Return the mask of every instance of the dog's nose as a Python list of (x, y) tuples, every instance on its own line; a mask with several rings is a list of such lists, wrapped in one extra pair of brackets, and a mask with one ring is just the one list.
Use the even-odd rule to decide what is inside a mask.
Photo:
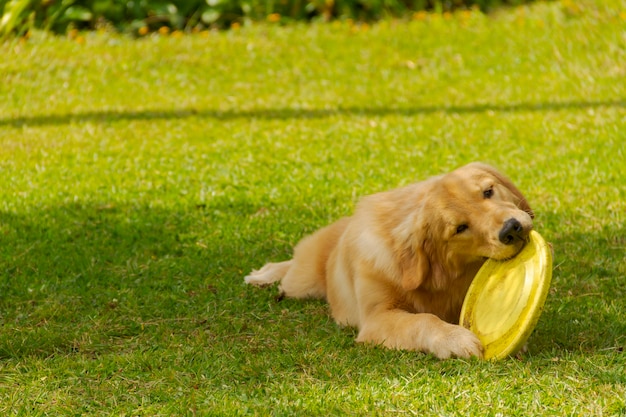
[(516, 218), (511, 218), (505, 222), (502, 228), (499, 233), (499, 241), (506, 245), (510, 245), (515, 243), (523, 239), (525, 234), (524, 228), (520, 222)]

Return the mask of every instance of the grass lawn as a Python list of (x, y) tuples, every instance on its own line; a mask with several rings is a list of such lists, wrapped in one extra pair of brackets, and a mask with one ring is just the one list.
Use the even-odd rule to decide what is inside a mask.
[[(383, 22), (368, 27), (341, 23), (287, 26), (258, 25), (228, 32), (178, 37), (151, 36), (137, 40), (106, 33), (85, 33), (74, 39), (34, 35), (26, 42), (14, 40), (0, 47), (0, 415), (369, 415), (554, 415), (609, 416), (626, 414), (626, 136), (626, 1), (620, 0), (540, 3), (487, 16), (472, 13)], [(355, 344), (355, 330), (336, 327), (323, 302), (275, 301), (276, 288), (261, 290), (243, 285), (243, 275), (268, 261), (288, 259), (292, 246), (304, 235), (352, 211), (359, 196), (420, 180), (475, 160), (491, 163), (506, 172), (527, 196), (537, 215), (535, 227), (555, 248), (553, 283), (547, 304), (524, 358), (492, 362), (453, 360), (441, 362), (429, 356)]]

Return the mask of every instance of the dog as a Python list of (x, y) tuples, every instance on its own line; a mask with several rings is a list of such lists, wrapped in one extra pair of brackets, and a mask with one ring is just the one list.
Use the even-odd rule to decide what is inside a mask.
[(327, 299), (333, 319), (340, 325), (357, 327), (358, 331), (357, 342), (377, 344), (390, 348), (425, 352), (441, 359), (482, 357), (483, 347), (476, 335), (458, 324), (461, 307), (470, 283), (486, 259), (506, 260), (515, 256), (523, 247), (533, 226), (534, 215), (525, 197), (508, 178), (489, 165), (474, 162), (448, 173), (397, 189), (364, 197), (358, 204), (352, 216), (343, 218), (303, 239), (295, 246), (292, 260), (276, 263), (269, 263), (245, 277), (246, 283), (263, 287), (280, 280), (279, 292), (286, 297)]

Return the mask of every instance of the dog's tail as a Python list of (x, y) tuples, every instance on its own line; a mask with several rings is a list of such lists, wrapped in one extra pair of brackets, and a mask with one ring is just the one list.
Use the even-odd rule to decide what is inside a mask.
[(269, 263), (262, 267), (261, 269), (252, 271), (251, 273), (244, 278), (245, 283), (261, 287), (267, 286), (275, 282), (282, 280), (291, 266), (293, 261), (287, 261), (276, 263)]

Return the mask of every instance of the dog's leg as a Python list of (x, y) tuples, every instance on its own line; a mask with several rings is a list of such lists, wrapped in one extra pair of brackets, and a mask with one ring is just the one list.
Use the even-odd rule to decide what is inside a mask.
[(483, 353), (482, 344), (472, 332), (460, 326), (445, 322), (434, 315), (422, 313), (415, 314), (400, 310), (389, 310), (378, 312), (366, 318), (356, 341), (381, 344), (389, 348), (420, 351), (432, 354), (441, 359), (445, 359), (453, 357), (466, 358), (473, 356), (482, 357)]
[(244, 278), (245, 283), (261, 287), (267, 286), (282, 279), (286, 274), (293, 262), (292, 260), (276, 263), (269, 263), (262, 267), (261, 269), (252, 271), (249, 275)]
[(332, 224), (317, 231), (311, 235), (302, 239), (294, 249), (293, 260), (277, 263), (270, 263), (258, 270), (250, 273), (245, 279), (246, 283), (259, 286), (265, 286), (281, 280), (279, 290), (282, 295), (291, 298), (326, 298), (326, 268), (328, 259), (349, 222), (350, 218), (345, 217)]

